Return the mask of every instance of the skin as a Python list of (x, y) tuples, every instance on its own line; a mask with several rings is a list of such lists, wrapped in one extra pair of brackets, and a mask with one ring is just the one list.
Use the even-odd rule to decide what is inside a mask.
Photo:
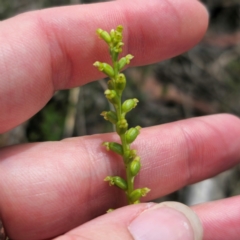
[[(94, 33), (98, 27), (108, 30), (121, 23), (125, 28), (124, 35), (125, 51), (135, 56), (132, 65), (145, 65), (175, 56), (189, 49), (198, 43), (205, 33), (208, 22), (208, 15), (205, 9), (197, 0), (151, 0), (147, 1), (135, 0), (129, 1), (121, 0), (107, 3), (57, 8), (23, 14), (0, 23), (0, 100), (1, 104), (0, 115), (0, 133), (6, 132), (31, 117), (44, 106), (56, 90), (75, 87), (97, 79), (102, 76), (91, 64), (97, 60), (105, 61), (106, 46)], [(109, 207), (116, 208), (125, 205), (123, 193), (115, 188), (111, 188), (102, 180), (108, 175), (118, 175), (124, 172), (121, 161), (113, 160), (115, 155), (104, 150), (101, 146), (102, 141), (118, 140), (116, 134), (103, 134), (67, 139), (63, 141), (25, 144), (0, 149), (0, 216), (9, 235), (13, 239), (35, 240), (50, 239), (66, 233), (61, 240), (100, 239), (111, 239), (112, 234), (119, 233), (119, 239), (132, 239), (127, 228), (128, 224), (140, 213), (149, 208), (148, 204), (140, 204), (121, 208), (110, 214), (95, 218), (105, 213)], [(240, 160), (240, 122), (237, 117), (224, 114), (191, 119), (149, 128), (143, 129), (134, 145), (142, 159), (141, 175), (136, 182), (136, 187), (147, 186), (152, 190), (144, 200), (149, 201), (174, 191), (187, 185), (213, 176), (238, 164)], [(203, 240), (238, 239), (240, 234), (240, 197), (235, 197), (192, 207), (202, 222), (204, 233)]]

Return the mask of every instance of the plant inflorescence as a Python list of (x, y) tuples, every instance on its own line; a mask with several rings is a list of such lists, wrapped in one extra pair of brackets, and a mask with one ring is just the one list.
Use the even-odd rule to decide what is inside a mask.
[(125, 100), (122, 104), (122, 94), (126, 84), (126, 78), (124, 74), (119, 72), (134, 58), (131, 54), (128, 54), (124, 57), (119, 58), (120, 53), (122, 52), (123, 42), (123, 28), (120, 24), (116, 29), (112, 29), (109, 33), (101, 29), (97, 29), (97, 33), (101, 39), (102, 39), (107, 43), (112, 62), (112, 66), (107, 63), (97, 61), (93, 65), (98, 68), (98, 70), (106, 74), (110, 79), (108, 82), (108, 88), (104, 93), (109, 102), (113, 105), (115, 111), (104, 111), (101, 115), (110, 122), (115, 125), (116, 131), (120, 138), (121, 143), (111, 142), (104, 142), (103, 144), (107, 150), (110, 150), (122, 156), (126, 171), (126, 179), (118, 176), (108, 176), (103, 180), (109, 182), (110, 186), (114, 185), (121, 189), (126, 193), (128, 204), (135, 204), (140, 202), (140, 198), (146, 195), (151, 190), (147, 188), (142, 188), (134, 189), (134, 179), (139, 172), (141, 167), (140, 158), (137, 154), (137, 151), (130, 146), (139, 135), (141, 127), (139, 126), (128, 128), (128, 123), (125, 115), (134, 108), (135, 108), (138, 102), (136, 98)]

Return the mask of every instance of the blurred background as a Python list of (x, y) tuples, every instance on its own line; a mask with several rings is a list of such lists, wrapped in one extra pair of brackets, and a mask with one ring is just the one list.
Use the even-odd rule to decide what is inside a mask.
[[(174, 58), (152, 65), (128, 69), (126, 73), (129, 79), (127, 88), (125, 92), (125, 98), (137, 97), (140, 101), (138, 107), (128, 115), (130, 126), (138, 125), (145, 127), (175, 121), (192, 117), (225, 112), (240, 116), (240, 5), (239, 0), (204, 0), (203, 2), (209, 10), (210, 16), (210, 25), (207, 33), (201, 42), (188, 52)], [(112, 131), (112, 126), (99, 115), (104, 110), (109, 109), (109, 105), (104, 97), (103, 92), (106, 87), (106, 80), (102, 79), (78, 88), (57, 92), (44, 108), (28, 121), (7, 133), (0, 135), (0, 146), (4, 146), (26, 142), (45, 141), (54, 141), (73, 136), (79, 136)], [(158, 200), (177, 200), (191, 205), (202, 202), (240, 194), (240, 170), (239, 166), (216, 177), (185, 188)], [(100, 2), (105, 1), (71, 0), (0, 0), (0, 19), (2, 20), (23, 12), (55, 6)]]

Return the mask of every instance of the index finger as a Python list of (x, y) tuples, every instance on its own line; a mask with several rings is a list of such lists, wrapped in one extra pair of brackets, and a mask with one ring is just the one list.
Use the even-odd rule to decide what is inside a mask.
[[(124, 176), (125, 168), (119, 156), (111, 152), (107, 152), (101, 144), (106, 141), (118, 141), (116, 134), (109, 133), (77, 138), (71, 138), (63, 141), (40, 143), (33, 143), (8, 147), (1, 149), (0, 154), (0, 216), (10, 237), (14, 239), (46, 239), (59, 235), (104, 213), (109, 207), (114, 208), (120, 207), (126, 202), (124, 192), (114, 187), (110, 189), (107, 183), (102, 180), (107, 176)], [(149, 128), (142, 130), (133, 146), (141, 157), (141, 172), (136, 179), (134, 188), (145, 187), (151, 188), (151, 192), (141, 200), (146, 201), (166, 195), (192, 183), (214, 176), (219, 173), (234, 166), (240, 162), (240, 122), (238, 118), (230, 115), (215, 115), (186, 120)], [(215, 214), (218, 208), (214, 208), (209, 218), (211, 222), (221, 216)], [(230, 224), (235, 215), (221, 222), (221, 227), (226, 223)]]
[(98, 72), (92, 65), (96, 60), (107, 61), (105, 44), (98, 39), (95, 32), (98, 27), (108, 30), (121, 24), (125, 27), (124, 34), (124, 53), (132, 53), (135, 57), (132, 65), (140, 65), (153, 63), (173, 56), (185, 51), (193, 46), (202, 38), (207, 26), (207, 14), (205, 9), (198, 1), (186, 0), (177, 1), (173, 0), (149, 0), (148, 2), (139, 0), (124, 1), (56, 8), (26, 13), (0, 23), (0, 100), (1, 104), (0, 115), (0, 133), (4, 132), (26, 120), (42, 108), (51, 97), (55, 90), (78, 86), (94, 80), (100, 76)]

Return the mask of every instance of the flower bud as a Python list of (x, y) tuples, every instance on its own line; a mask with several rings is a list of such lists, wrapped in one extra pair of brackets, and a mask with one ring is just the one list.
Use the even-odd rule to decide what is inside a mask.
[(117, 94), (115, 90), (111, 90), (107, 89), (104, 93), (106, 97), (110, 102), (114, 104), (118, 103), (118, 99)]
[(122, 25), (118, 25), (116, 29), (117, 32), (122, 33), (123, 31), (123, 26)]
[(114, 211), (115, 210), (111, 208), (109, 209), (105, 212), (110, 213)]
[(114, 45), (119, 44), (117, 43), (122, 42), (122, 37), (123, 39), (122, 30), (124, 29), (119, 26), (116, 30), (111, 30), (110, 35), (113, 41)]
[(137, 155), (137, 150), (133, 149), (131, 149), (129, 153), (129, 157), (132, 159), (136, 157)]
[(134, 58), (134, 56), (130, 54), (128, 54), (128, 55), (120, 59), (118, 63), (119, 69), (119, 70), (123, 69), (125, 65), (130, 63), (130, 60)]
[(114, 29), (111, 29), (110, 34), (111, 39), (114, 39), (115, 31)]
[(126, 140), (128, 144), (132, 143), (137, 137), (139, 135), (141, 127), (139, 126), (138, 126), (134, 128), (130, 128), (126, 133)]
[(134, 177), (139, 173), (141, 166), (140, 162), (140, 158), (138, 155), (137, 158), (136, 156), (132, 162), (131, 161), (130, 167), (130, 171), (133, 177), (134, 175)]
[(115, 142), (105, 142), (104, 141), (103, 146), (105, 146), (108, 151), (110, 150), (120, 155), (123, 155), (123, 149), (122, 145)]
[(147, 188), (143, 188), (141, 189), (137, 189), (132, 192), (129, 197), (132, 203), (134, 203), (138, 202), (140, 198), (146, 196), (146, 194), (151, 190)]
[(117, 31), (116, 30), (114, 36), (114, 40), (117, 44), (118, 43), (122, 41), (122, 33), (121, 33)]
[(131, 193), (129, 197), (131, 201), (131, 203), (135, 203), (140, 201), (139, 200), (142, 196), (141, 189), (137, 189), (135, 190)]
[(113, 177), (114, 184), (123, 190), (125, 190), (126, 192), (127, 188), (127, 183), (123, 178), (119, 177), (115, 176), (117, 177)]
[(122, 51), (122, 47), (124, 44), (124, 43), (119, 41), (113, 49), (116, 53), (121, 53)]
[(137, 151), (134, 149), (130, 149), (132, 150), (127, 150), (124, 154), (124, 160), (126, 164), (130, 162), (136, 157), (137, 157)]
[(112, 79), (108, 81), (108, 83), (107, 81), (108, 89), (113, 90), (114, 90), (114, 84)]
[(97, 70), (104, 72), (107, 76), (112, 77), (114, 77), (114, 71), (112, 67), (108, 64), (106, 63), (102, 63), (98, 61), (96, 61), (93, 65), (99, 69)]
[(110, 43), (111, 41), (111, 37), (108, 32), (105, 31), (99, 28), (98, 30), (97, 28), (97, 33), (101, 39), (102, 38), (106, 43)]
[(104, 181), (108, 181), (110, 186), (113, 186), (114, 185), (125, 191), (127, 190), (127, 182), (122, 178), (118, 176), (110, 177), (112, 176), (107, 176), (104, 180)]
[(118, 90), (123, 91), (126, 85), (126, 78), (124, 74), (122, 73), (120, 73), (117, 78), (116, 81), (116, 90)]
[(108, 111), (107, 113), (107, 111), (103, 111), (101, 114), (101, 116), (103, 116), (105, 120), (107, 120), (114, 124), (116, 124), (118, 120), (117, 117), (116, 113), (112, 111)]
[(104, 117), (104, 119), (112, 123), (112, 124), (116, 124), (118, 119), (117, 120), (117, 116), (116, 113), (112, 111), (108, 111), (108, 112), (105, 111), (100, 114), (100, 115)]
[(127, 131), (128, 125), (127, 121), (126, 119), (122, 119), (118, 121), (116, 125), (116, 130), (119, 135), (123, 134)]
[(130, 111), (134, 108), (135, 108), (137, 104), (139, 101), (135, 98), (133, 99), (129, 99), (125, 101), (124, 102), (122, 105), (122, 112), (125, 113), (129, 112)]

